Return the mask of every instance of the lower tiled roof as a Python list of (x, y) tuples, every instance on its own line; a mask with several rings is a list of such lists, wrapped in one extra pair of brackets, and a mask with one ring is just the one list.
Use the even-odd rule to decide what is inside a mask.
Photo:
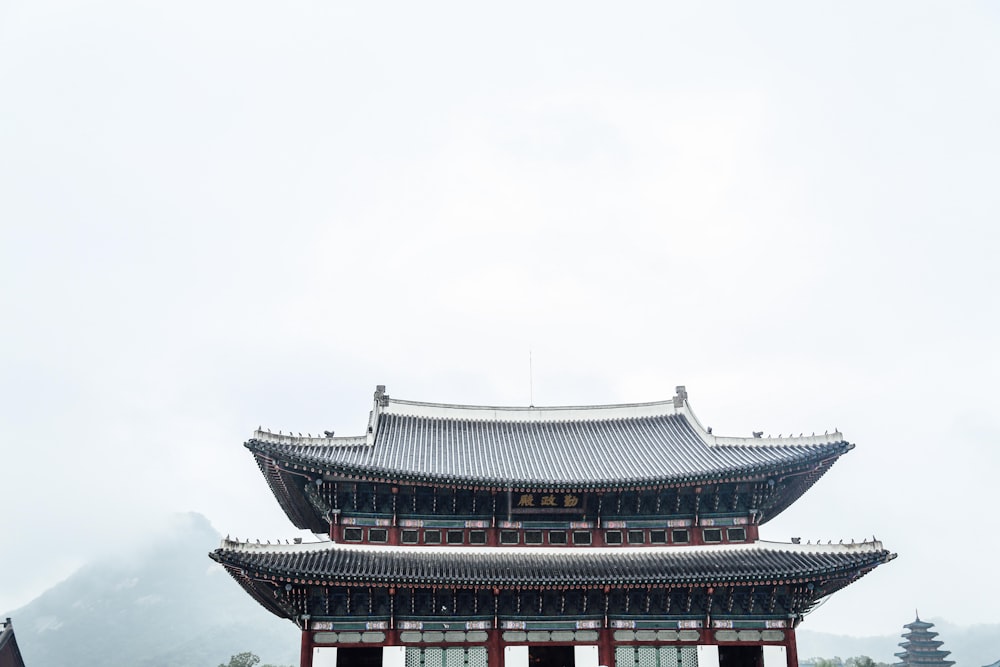
[(226, 542), (209, 556), (232, 569), (248, 571), (257, 576), (370, 585), (509, 586), (556, 585), (560, 586), (717, 584), (779, 580), (845, 579), (844, 583), (895, 557), (877, 541), (845, 545), (808, 545), (759, 542), (752, 544), (627, 549), (464, 548), (346, 546), (332, 542), (282, 546)]

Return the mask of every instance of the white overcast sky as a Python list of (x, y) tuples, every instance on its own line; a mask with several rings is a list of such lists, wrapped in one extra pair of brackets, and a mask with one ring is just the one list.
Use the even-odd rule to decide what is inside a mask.
[(879, 538), (900, 557), (829, 600), (805, 625), (812, 630), (861, 634), (896, 633), (914, 612), (959, 623), (1000, 622), (996, 483), (1000, 464), (998, 328), (1000, 324), (1000, 4), (984, 2), (691, 3), (481, 3), (187, 2), (5, 0), (0, 12), (0, 611), (15, 609), (93, 555), (143, 540), (171, 511), (201, 511), (223, 534), (267, 538), (295, 536), (242, 443), (259, 424), (275, 430), (361, 432), (377, 382), (401, 399), (527, 405), (531, 349), (536, 405), (662, 400), (684, 383), (700, 420), (724, 435), (840, 430), (857, 446), (799, 502), (762, 530), (768, 540)]

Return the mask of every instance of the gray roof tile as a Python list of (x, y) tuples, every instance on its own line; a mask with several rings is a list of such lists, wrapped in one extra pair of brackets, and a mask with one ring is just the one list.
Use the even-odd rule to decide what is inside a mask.
[(246, 445), (255, 451), (306, 465), (383, 477), (509, 487), (595, 488), (716, 479), (793, 466), (839, 456), (852, 447), (836, 434), (826, 441), (789, 443), (750, 438), (734, 444), (707, 435), (684, 413), (569, 421), (497, 421), (385, 413), (379, 416), (372, 445), (359, 442), (327, 444), (320, 439), (274, 438), (260, 432)]
[(839, 573), (863, 573), (895, 557), (878, 542), (844, 545), (804, 545), (758, 542), (753, 544), (697, 547), (652, 547), (627, 549), (451, 548), (347, 546), (331, 542), (308, 545), (264, 546), (226, 541), (210, 557), (228, 566), (269, 575), (324, 581), (356, 582), (371, 585), (514, 586), (525, 585), (714, 584), (782, 579), (809, 579)]

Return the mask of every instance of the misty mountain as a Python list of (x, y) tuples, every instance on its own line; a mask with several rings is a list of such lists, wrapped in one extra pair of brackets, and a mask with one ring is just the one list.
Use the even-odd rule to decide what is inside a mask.
[[(897, 646), (902, 641), (903, 625), (914, 619), (901, 619), (899, 634), (893, 635), (857, 637), (819, 632), (801, 627), (797, 630), (798, 652), (800, 660), (816, 657), (832, 658), (838, 656), (844, 659), (865, 654), (877, 661), (891, 664), (899, 660), (892, 655), (901, 649)], [(1000, 659), (1000, 624), (957, 626), (938, 619), (923, 619), (936, 624), (932, 630), (939, 633), (937, 639), (944, 642), (942, 649), (952, 652), (948, 659), (956, 660), (956, 667), (984, 667)]]
[(22, 608), (8, 614), (14, 620), (19, 645), (28, 667), (59, 667), (72, 664), (76, 667), (215, 667), (237, 652), (253, 651), (266, 663), (289, 665), (298, 664), (298, 630), (288, 621), (280, 619), (263, 610), (206, 554), (218, 546), (220, 537), (204, 517), (194, 513), (173, 516), (167, 535), (134, 550), (87, 565)]

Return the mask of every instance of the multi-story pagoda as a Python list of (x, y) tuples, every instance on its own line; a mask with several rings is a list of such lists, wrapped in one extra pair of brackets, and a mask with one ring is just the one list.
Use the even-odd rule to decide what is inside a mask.
[(311, 667), (315, 648), (337, 647), (337, 666), (390, 665), (422, 666), (557, 667), (797, 667), (795, 627), (815, 603), (894, 557), (877, 542), (820, 545), (760, 541), (758, 527), (788, 507), (852, 447), (839, 433), (792, 438), (725, 438), (703, 427), (691, 411), (683, 386), (666, 402), (590, 407), (527, 408), (444, 405), (391, 399), (379, 385), (366, 431), (357, 437), (285, 435), (259, 431), (247, 443), (278, 502), (295, 525), (330, 538), (314, 544), (262, 545), (227, 540), (212, 554), (263, 607), (298, 624), (302, 631), (301, 666)]
[(892, 667), (950, 667), (955, 664), (954, 661), (946, 660), (951, 651), (940, 650), (943, 642), (936, 639), (938, 633), (930, 630), (935, 624), (920, 620), (917, 614), (915, 621), (903, 626), (908, 631), (902, 635), (904, 641), (899, 644), (903, 651), (893, 654), (901, 660)]

